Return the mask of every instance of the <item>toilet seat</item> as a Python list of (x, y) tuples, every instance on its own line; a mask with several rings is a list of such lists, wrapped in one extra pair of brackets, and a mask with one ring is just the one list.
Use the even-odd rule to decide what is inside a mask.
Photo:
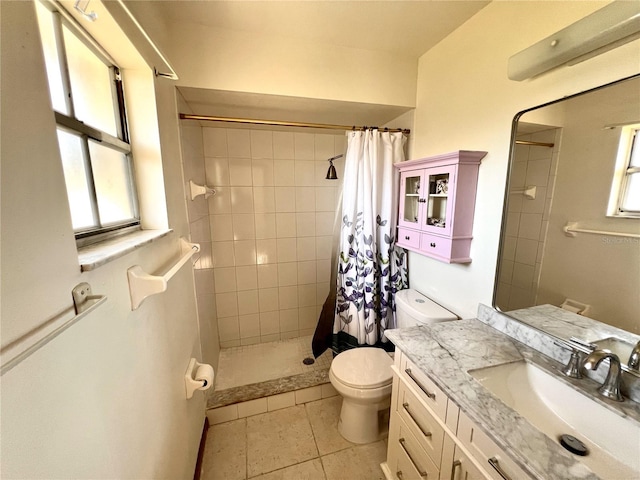
[(343, 352), (334, 358), (331, 365), (331, 370), (335, 379), (346, 386), (357, 389), (374, 389), (386, 386), (392, 384), (392, 372), (391, 368), (393, 361), (387, 352), (383, 349), (372, 347), (365, 347), (361, 348), (356, 348)]

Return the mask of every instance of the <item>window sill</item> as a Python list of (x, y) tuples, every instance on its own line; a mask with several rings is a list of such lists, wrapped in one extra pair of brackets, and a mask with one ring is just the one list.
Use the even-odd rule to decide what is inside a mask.
[(78, 250), (78, 256), (81, 272), (91, 271), (101, 266), (125, 255), (137, 249), (169, 234), (174, 230), (171, 229), (165, 229), (161, 230), (143, 230), (102, 242), (83, 247)]

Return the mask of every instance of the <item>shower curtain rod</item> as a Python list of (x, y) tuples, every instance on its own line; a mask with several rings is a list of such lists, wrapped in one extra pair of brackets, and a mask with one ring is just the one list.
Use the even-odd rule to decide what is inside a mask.
[(531, 141), (520, 140), (516, 140), (515, 143), (521, 145), (537, 146), (550, 147), (550, 148), (554, 147), (554, 143), (541, 142)]
[[(353, 126), (313, 123), (289, 122), (271, 120), (249, 119), (243, 118), (221, 117), (214, 116), (196, 115), (180, 113), (179, 118), (181, 119), (207, 121), (248, 124), (266, 125), (292, 127), (313, 128), (321, 129), (344, 130), (355, 130), (360, 131), (372, 128), (375, 129), (379, 127)], [(401, 129), (381, 128), (380, 130), (393, 133), (400, 132), (406, 135), (410, 134), (410, 129)]]

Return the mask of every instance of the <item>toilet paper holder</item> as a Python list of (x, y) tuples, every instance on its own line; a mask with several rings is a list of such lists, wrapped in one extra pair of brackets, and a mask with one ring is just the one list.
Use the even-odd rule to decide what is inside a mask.
[(212, 387), (214, 376), (213, 366), (207, 364), (198, 363), (195, 358), (191, 358), (185, 375), (185, 380), (186, 398), (188, 399), (192, 398), (195, 391), (198, 390), (206, 390)]

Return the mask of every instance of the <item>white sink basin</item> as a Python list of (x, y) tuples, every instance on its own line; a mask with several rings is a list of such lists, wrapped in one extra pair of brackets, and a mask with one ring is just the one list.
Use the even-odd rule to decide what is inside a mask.
[(524, 417), (534, 426), (553, 440), (558, 442), (558, 448), (563, 448), (558, 441), (561, 435), (566, 434), (574, 436), (585, 444), (589, 452), (586, 456), (573, 455), (603, 479), (623, 479), (640, 478), (640, 425), (620, 416), (594, 401), (538, 367), (525, 361), (521, 361), (467, 372), (507, 405)]

